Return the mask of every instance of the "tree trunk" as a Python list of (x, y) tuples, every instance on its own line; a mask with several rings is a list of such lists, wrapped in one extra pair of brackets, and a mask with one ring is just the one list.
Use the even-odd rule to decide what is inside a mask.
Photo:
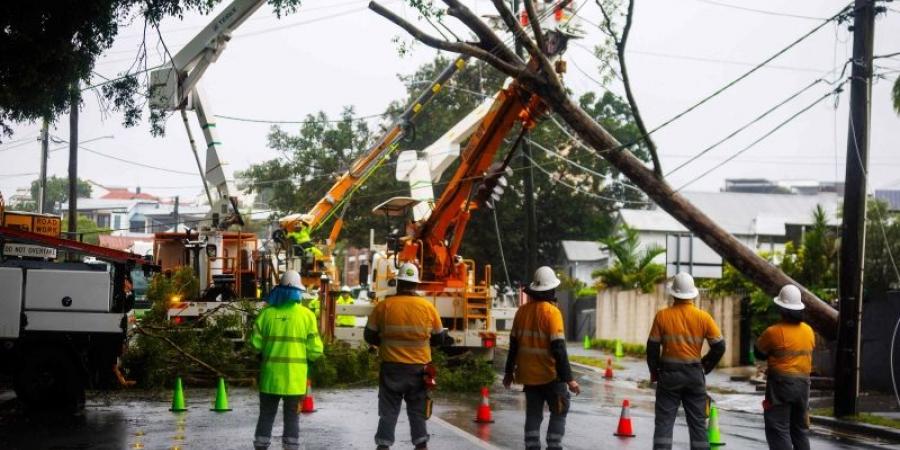
[(753, 251), (719, 226), (667, 183), (658, 177), (628, 150), (608, 150), (621, 146), (618, 142), (563, 92), (542, 89), (540, 94), (554, 112), (560, 115), (575, 132), (600, 155), (627, 177), (657, 204), (718, 253), (729, 263), (769, 294), (775, 296), (785, 284), (795, 284), (801, 288), (806, 309), (806, 319), (817, 332), (828, 339), (836, 338), (838, 316), (837, 311)]

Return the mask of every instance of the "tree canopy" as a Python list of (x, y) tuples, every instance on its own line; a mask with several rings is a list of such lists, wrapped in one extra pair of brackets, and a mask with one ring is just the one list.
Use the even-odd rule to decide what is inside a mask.
[[(45, 210), (49, 212), (56, 211), (57, 205), (66, 203), (68, 200), (68, 179), (64, 177), (50, 176), (47, 180), (45, 199), (46, 201)], [(40, 191), (40, 180), (36, 179), (31, 182), (30, 189), (31, 202), (14, 205), (15, 209), (26, 211), (36, 211), (39, 201)], [(78, 198), (89, 198), (92, 192), (92, 187), (87, 181), (79, 178), (77, 181), (77, 194)]]
[[(540, 264), (555, 264), (560, 254), (560, 241), (566, 239), (598, 239), (610, 233), (613, 212), (623, 204), (643, 205), (643, 196), (600, 159), (580, 145), (547, 115), (527, 136), (533, 143), (535, 194)], [(309, 211), (353, 160), (363, 154), (383, 130), (374, 131), (364, 122), (353, 118), (353, 108), (347, 107), (335, 123), (324, 113), (309, 116), (297, 131), (273, 126), (268, 145), (281, 153), (278, 158), (254, 165), (240, 175), (248, 181), (245, 189), (259, 193), (272, 209), (284, 214)], [(500, 230), (507, 267), (513, 282), (531, 278), (525, 273), (527, 260), (524, 228), (523, 187), (526, 163), (517, 155), (509, 187), (496, 207), (497, 228), (492, 210), (482, 209), (473, 214), (460, 254), (481, 264), (492, 264), (495, 281), (505, 281), (496, 228)], [(423, 109), (412, 132), (400, 144), (400, 150), (422, 150), (502, 86), (504, 76), (484, 63), (472, 61)], [(342, 238), (348, 245), (367, 246), (370, 227), (376, 229), (376, 241), (383, 242), (387, 231), (384, 222), (373, 217), (370, 212), (373, 207), (391, 197), (409, 195), (409, 184), (394, 179), (394, 161), (384, 166), (354, 195), (347, 210)], [(627, 103), (607, 91), (602, 95), (591, 93), (582, 96), (580, 104), (622, 141), (636, 141), (639, 133), (631, 120)], [(407, 87), (407, 95), (388, 106), (382, 128), (402, 111), (448, 63), (447, 59), (440, 57), (401, 78)], [(458, 165), (454, 163), (435, 185), (436, 199)], [(512, 137), (497, 154), (498, 159), (508, 153)], [(328, 232), (320, 232), (318, 238), (323, 239)]]

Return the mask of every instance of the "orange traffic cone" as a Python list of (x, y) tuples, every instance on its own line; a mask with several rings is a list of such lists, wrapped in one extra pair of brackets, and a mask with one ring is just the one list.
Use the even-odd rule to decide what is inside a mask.
[(489, 402), (489, 391), (487, 387), (483, 387), (481, 390), (481, 402), (477, 409), (476, 417), (474, 421), (477, 423), (493, 423), (492, 414), (491, 408)]
[(613, 377), (613, 370), (612, 365), (611, 358), (607, 358), (607, 364), (603, 378), (607, 379), (612, 379)]
[(633, 432), (632, 423), (630, 415), (630, 403), (627, 399), (623, 401), (620, 419), (619, 421), (617, 430), (613, 435), (620, 437), (636, 437)]
[(316, 411), (315, 404), (312, 392), (311, 379), (307, 379), (307, 390), (306, 394), (303, 399), (301, 407), (301, 413), (312, 413)]

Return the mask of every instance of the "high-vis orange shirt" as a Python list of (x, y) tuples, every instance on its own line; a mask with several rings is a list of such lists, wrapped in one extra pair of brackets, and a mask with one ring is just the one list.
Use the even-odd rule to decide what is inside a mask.
[(812, 353), (815, 346), (815, 336), (811, 327), (804, 322), (794, 323), (780, 322), (766, 329), (757, 341), (756, 347), (768, 356), (767, 363), (769, 372), (786, 376), (809, 377), (812, 367)]
[(720, 329), (709, 314), (693, 305), (692, 301), (676, 301), (672, 306), (657, 312), (650, 332), (649, 341), (661, 343), (662, 349), (661, 361), (668, 363), (680, 363), (685, 364), (700, 363), (702, 346), (704, 339), (711, 345), (723, 340)]
[(380, 339), (379, 352), (383, 361), (410, 364), (426, 364), (431, 362), (431, 350), (429, 342), (432, 334), (442, 333), (443, 328), (438, 311), (432, 303), (421, 297), (415, 296), (398, 295), (389, 297), (377, 304), (368, 319), (367, 328), (379, 333)]
[(556, 361), (550, 353), (550, 341), (558, 339), (565, 339), (563, 322), (560, 310), (552, 303), (545, 301), (532, 301), (518, 308), (515, 316), (510, 334), (511, 338), (515, 338), (518, 344), (518, 352), (516, 356), (516, 366), (515, 377), (517, 382), (526, 385), (542, 385), (553, 381), (557, 378)]

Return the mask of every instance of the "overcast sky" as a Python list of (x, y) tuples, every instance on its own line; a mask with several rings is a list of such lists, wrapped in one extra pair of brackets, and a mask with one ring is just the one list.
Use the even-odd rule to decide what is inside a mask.
[[(368, 0), (304, 0), (302, 11), (279, 20), (266, 5), (238, 30), (221, 57), (204, 75), (202, 84), (215, 114), (266, 120), (299, 120), (322, 109), (332, 116), (351, 104), (359, 115), (382, 114), (389, 102), (402, 97), (405, 90), (397, 75), (409, 73), (434, 57), (436, 52), (418, 43), (410, 55), (398, 58), (395, 35), (410, 41), (399, 29), (365, 8)], [(821, 22), (807, 18), (776, 16), (722, 6), (703, 0), (637, 0), (635, 22), (629, 43), (629, 69), (635, 93), (648, 126), (655, 127), (779, 50)], [(655, 134), (666, 172), (819, 77), (836, 78), (831, 71), (849, 58), (852, 42), (847, 26), (831, 23), (762, 70)], [(201, 185), (179, 115), (168, 120), (166, 137), (152, 138), (147, 123), (126, 130), (119, 115), (101, 112), (95, 94), (85, 93), (79, 132), (86, 148), (131, 161), (184, 173), (175, 173), (128, 164), (85, 151), (79, 153), (79, 176), (107, 185), (136, 187), (161, 196), (196, 197)], [(835, 101), (829, 98), (728, 164), (692, 184), (687, 190), (720, 190), (725, 178), (746, 177), (832, 181), (843, 179), (846, 148), (848, 91)], [(873, 88), (870, 175), (874, 188), (900, 186), (900, 119), (890, 107), (890, 87), (900, 68), (900, 56), (876, 62), (890, 80), (877, 80)], [(821, 82), (782, 109), (670, 177), (676, 188), (737, 152), (831, 89)], [(35, 178), (39, 170), (40, 145), (36, 140), (40, 124), (16, 124), (15, 135), (0, 147), (0, 191), (9, 195)], [(229, 173), (277, 156), (265, 145), (269, 124), (219, 119), (222, 157)], [(96, 72), (111, 78), (130, 66), (142, 38), (143, 21), (124, 28), (113, 46), (96, 65)], [(755, 1), (720, 0), (728, 4), (809, 17), (830, 17), (846, 4), (845, 0)], [(602, 89), (576, 68), (595, 74), (598, 62), (587, 49), (602, 41), (598, 32), (592, 32), (566, 53), (571, 66), (566, 81), (576, 94)], [(900, 6), (888, 3), (894, 9), (876, 20), (875, 54), (900, 52)], [(183, 20), (166, 20), (160, 29), (167, 45), (174, 53), (210, 19), (193, 14)], [(62, 177), (67, 175), (67, 147), (51, 153), (48, 173)], [(591, 0), (579, 11), (589, 22), (600, 23), (600, 12)], [(382, 0), (384, 4), (411, 19), (415, 17), (402, 0)], [(61, 116), (50, 133), (68, 140), (68, 116)], [(157, 38), (148, 38), (152, 64), (163, 60)], [(489, 0), (468, 2), (482, 15), (493, 12)], [(202, 137), (192, 117), (195, 137)], [(609, 89), (622, 92), (614, 81)], [(53, 150), (66, 144), (51, 144)]]

